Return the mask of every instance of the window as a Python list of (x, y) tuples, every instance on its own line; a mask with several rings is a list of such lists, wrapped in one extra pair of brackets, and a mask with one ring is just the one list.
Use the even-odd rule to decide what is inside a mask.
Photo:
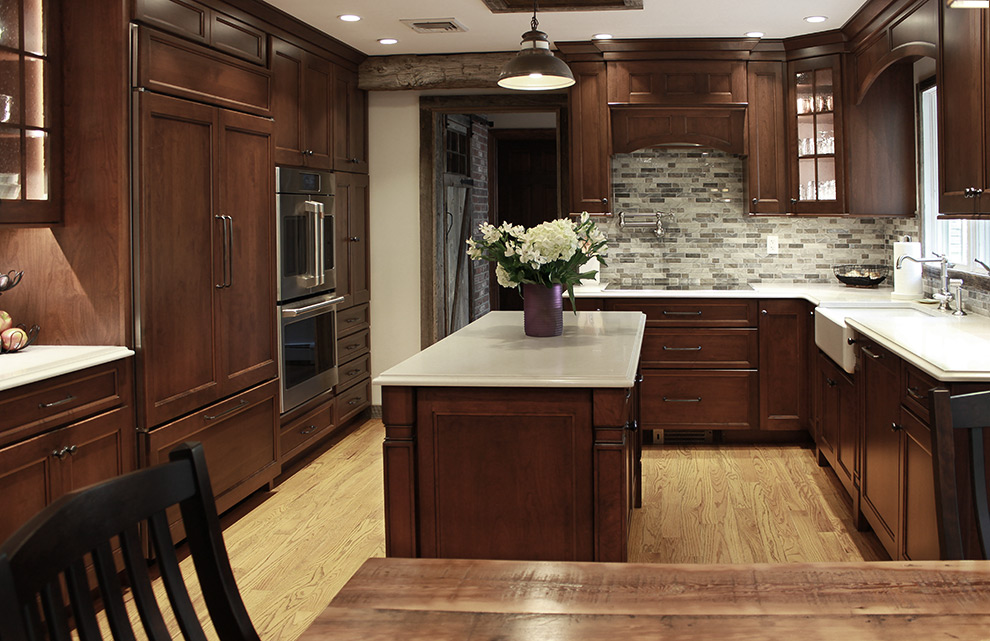
[(56, 156), (58, 149), (56, 142), (56, 115), (59, 111), (52, 49), (59, 39), (48, 37), (47, 26), (55, 23), (51, 14), (54, 0), (1, 0), (0, 5), (0, 222), (56, 222), (58, 218)]
[(922, 238), (925, 255), (933, 253), (946, 254), (957, 270), (986, 274), (986, 270), (976, 263), (977, 259), (990, 264), (990, 221), (962, 220), (938, 220), (938, 187), (936, 86), (922, 88), (920, 103), (921, 186)]

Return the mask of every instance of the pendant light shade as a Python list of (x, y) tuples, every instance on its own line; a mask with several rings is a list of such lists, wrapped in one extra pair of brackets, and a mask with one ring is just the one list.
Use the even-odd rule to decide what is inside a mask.
[(547, 34), (539, 30), (536, 15), (536, 5), (534, 1), (534, 13), (531, 22), (531, 30), (523, 34), (520, 52), (503, 67), (497, 84), (504, 88), (519, 90), (549, 90), (565, 88), (575, 84), (574, 76), (566, 63), (553, 55)]

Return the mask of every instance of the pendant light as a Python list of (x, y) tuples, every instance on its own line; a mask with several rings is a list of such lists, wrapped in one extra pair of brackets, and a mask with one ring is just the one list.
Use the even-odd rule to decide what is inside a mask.
[(574, 76), (566, 63), (552, 54), (547, 33), (538, 30), (537, 9), (537, 0), (534, 0), (534, 11), (531, 23), (531, 30), (523, 34), (520, 52), (504, 66), (497, 83), (500, 87), (517, 90), (549, 90), (565, 88), (575, 84)]

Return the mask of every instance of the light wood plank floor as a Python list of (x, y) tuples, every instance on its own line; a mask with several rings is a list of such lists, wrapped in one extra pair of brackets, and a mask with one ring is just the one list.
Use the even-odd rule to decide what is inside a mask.
[[(797, 447), (669, 446), (644, 450), (644, 509), (637, 510), (632, 522), (630, 561), (714, 563), (877, 560), (885, 557), (873, 533), (856, 533), (840, 484), (828, 470), (817, 467), (813, 451)], [(294, 641), (367, 557), (384, 555), (383, 487), (381, 454), (384, 429), (381, 421), (372, 419), (280, 484), (273, 492), (254, 497), (248, 504), (251, 511), (223, 531), (236, 579), (257, 630), (264, 641)], [(184, 560), (183, 570), (192, 573), (191, 560)]]

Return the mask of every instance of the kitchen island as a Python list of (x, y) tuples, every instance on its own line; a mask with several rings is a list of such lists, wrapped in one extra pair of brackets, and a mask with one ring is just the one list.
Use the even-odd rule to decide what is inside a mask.
[(639, 491), (638, 445), (633, 394), (646, 317), (639, 312), (565, 312), (563, 336), (550, 338), (525, 337), (521, 312), (493, 312), (381, 374), (374, 382), (383, 386), (386, 552), (388, 556), (544, 560), (625, 561), (629, 516)]

